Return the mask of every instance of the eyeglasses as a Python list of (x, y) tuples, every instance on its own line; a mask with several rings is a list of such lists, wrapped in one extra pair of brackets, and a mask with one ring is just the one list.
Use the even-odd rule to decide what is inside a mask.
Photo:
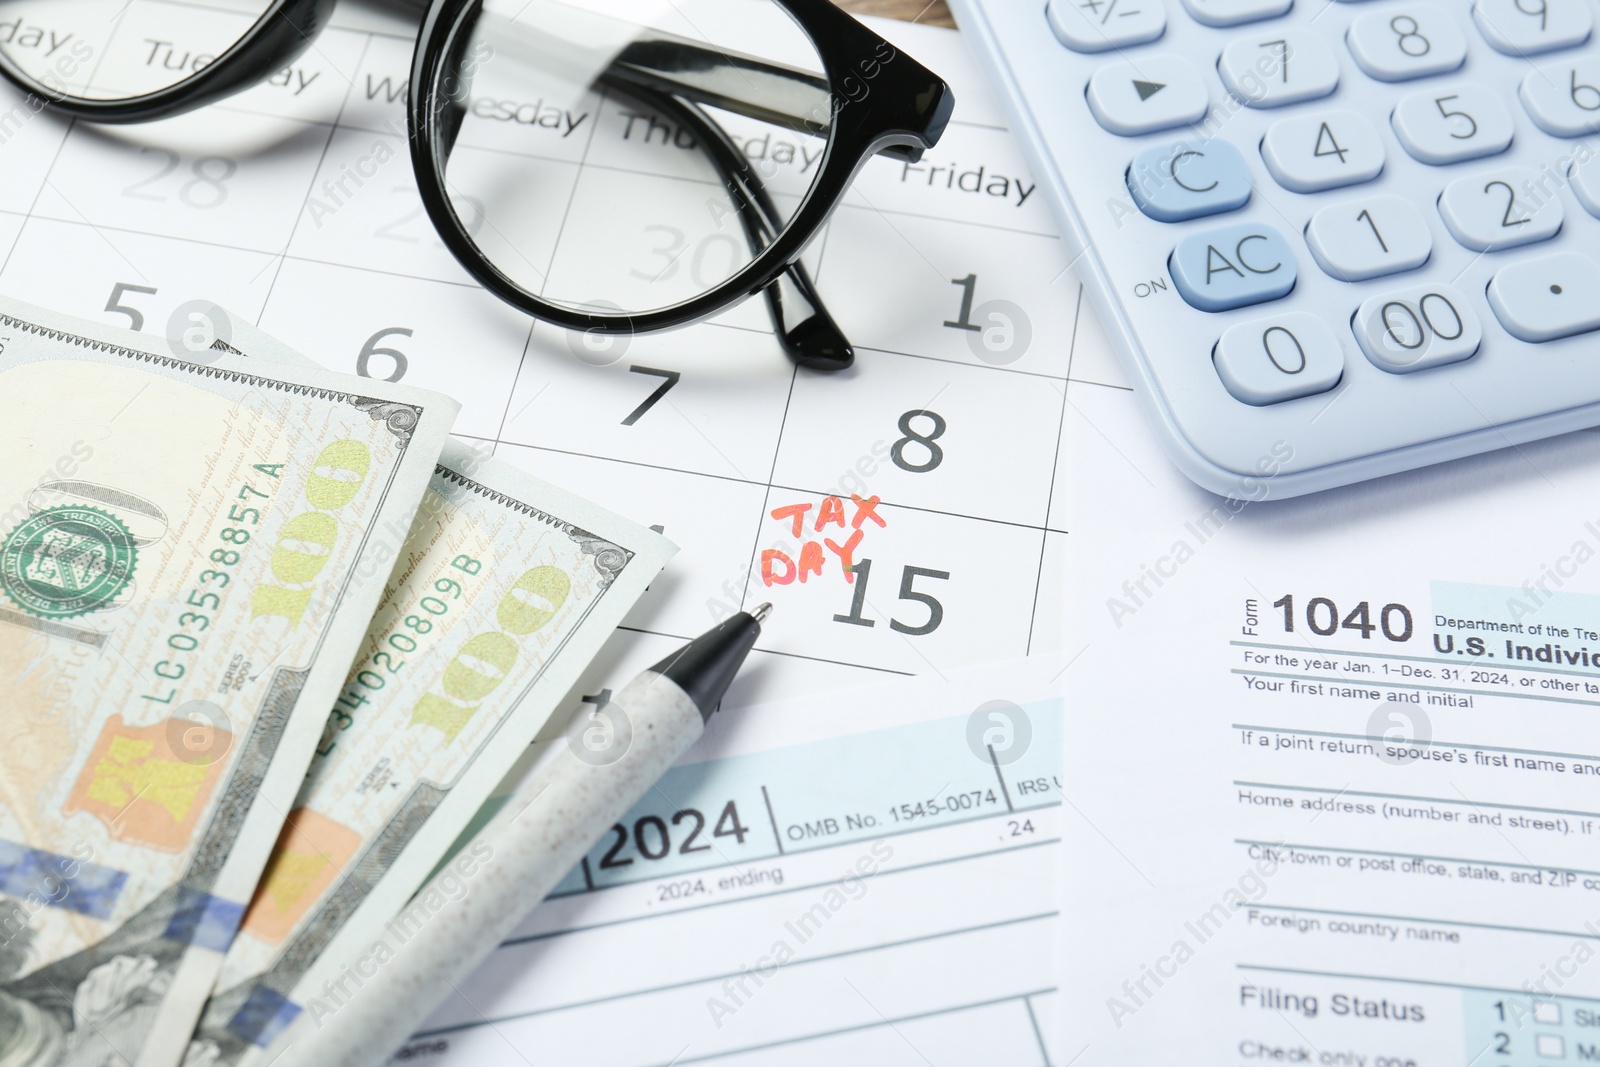
[[(762, 291), (783, 350), (798, 364), (822, 370), (850, 366), (854, 351), (824, 306), (800, 258), (867, 159), (879, 153), (912, 163), (938, 142), (954, 105), (948, 85), (827, 0), (434, 0), (425, 16), (412, 61), (407, 113), (410, 152), (423, 205), (447, 248), (483, 287), (528, 314), (570, 329), (607, 334), (645, 333), (698, 321)], [(286, 70), (328, 21), (335, 0), (184, 0), (181, 34), (172, 30), (174, 0), (0, 0), (0, 73), (45, 105), (94, 123), (133, 123), (165, 118), (221, 100)]]

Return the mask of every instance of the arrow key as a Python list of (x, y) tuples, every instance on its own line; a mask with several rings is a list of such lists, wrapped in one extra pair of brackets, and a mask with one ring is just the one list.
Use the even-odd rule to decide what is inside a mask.
[(1107, 65), (1096, 71), (1088, 83), (1086, 93), (1090, 110), (1101, 126), (1110, 132), (1124, 136), (1135, 136), (1194, 123), (1204, 116), (1208, 107), (1206, 87), (1195, 67), (1179, 56), (1154, 55)]

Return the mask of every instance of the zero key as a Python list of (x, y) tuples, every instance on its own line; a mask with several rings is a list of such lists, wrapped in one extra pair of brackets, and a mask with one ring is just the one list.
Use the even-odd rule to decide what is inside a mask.
[(1522, 341), (1540, 343), (1600, 329), (1600, 266), (1586, 256), (1573, 252), (1560, 252), (1510, 264), (1500, 269), (1488, 285), (1487, 294), (1489, 304), (1505, 330)]
[(1258, 407), (1323, 393), (1338, 384), (1343, 374), (1343, 354), (1338, 340), (1325, 322), (1307, 312), (1288, 312), (1276, 316), (1237, 323), (1223, 333), (1213, 351), (1213, 365), (1228, 391), (1238, 400)]
[(1089, 107), (1099, 124), (1109, 132), (1124, 136), (1134, 136), (1195, 123), (1205, 115), (1209, 105), (1206, 87), (1195, 67), (1182, 57), (1170, 55), (1139, 56), (1136, 61), (1119, 61), (1100, 68), (1091, 76), (1086, 92)]

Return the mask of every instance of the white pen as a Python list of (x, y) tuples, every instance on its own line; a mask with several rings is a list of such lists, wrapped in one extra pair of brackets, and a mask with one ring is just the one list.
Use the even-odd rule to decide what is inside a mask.
[[(466, 892), (416, 923), (391, 923), (384, 958), (336, 1010), (315, 1019), (303, 1012), (272, 1067), (371, 1067), (383, 1063), (549, 892), (604, 834), (702, 734), (704, 727), (754, 643), (772, 606), (765, 602), (749, 613), (739, 612), (634, 679), (596, 714), (609, 715), (609, 729), (587, 738), (583, 722), (536, 765), (505, 806), (461, 852), (473, 861), (470, 878), (448, 864), (435, 876), (466, 884)], [(433, 885), (432, 881), (417, 894), (420, 900)]]

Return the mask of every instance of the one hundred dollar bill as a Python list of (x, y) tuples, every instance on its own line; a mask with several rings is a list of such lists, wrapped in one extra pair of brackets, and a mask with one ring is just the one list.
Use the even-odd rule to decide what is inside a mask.
[[(333, 709), (312, 765), (189, 1050), (189, 1065), (265, 1064), (295, 1027), (330, 1025), (364, 969), (376, 965), (371, 949), (424, 881), (676, 548), (665, 538), (454, 441), (445, 447), (415, 520), (396, 549), (400, 560)], [(287, 360), (297, 357), (246, 323), (230, 321), (231, 343), (253, 358)]]
[(455, 401), (423, 390), (302, 367), (264, 364), (222, 346), (193, 354), (174, 341), (103, 327), (0, 299), (0, 377), (7, 427), (0, 450), (0, 938), (0, 1062), (38, 1067), (173, 1067), (178, 1064), (298, 791), (389, 574), (374, 549), (392, 531), (410, 528), (457, 409)]

